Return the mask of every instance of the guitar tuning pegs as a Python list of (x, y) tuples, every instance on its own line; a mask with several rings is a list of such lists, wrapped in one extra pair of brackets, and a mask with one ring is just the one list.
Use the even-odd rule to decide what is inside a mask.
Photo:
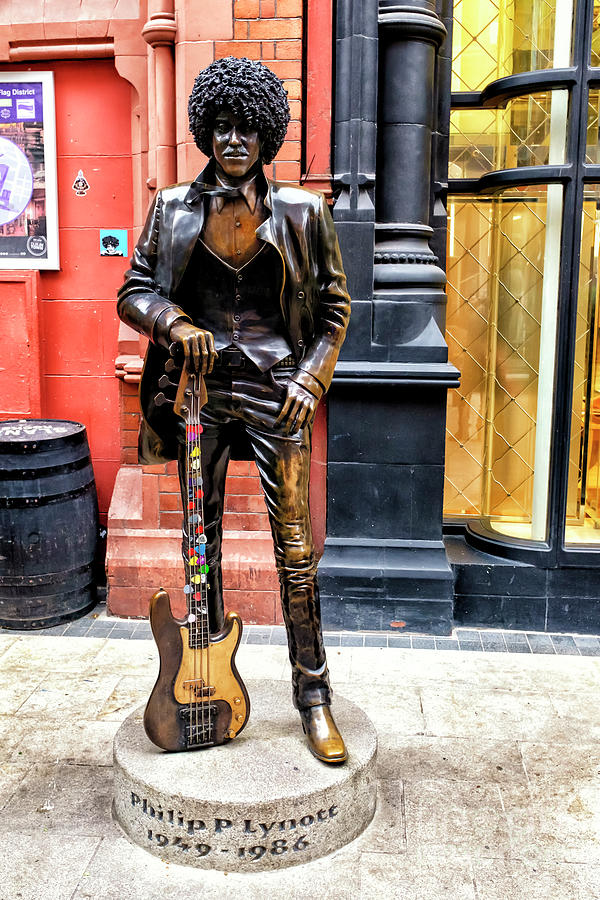
[(176, 383), (170, 381), (168, 375), (164, 374), (159, 378), (158, 382), (159, 388), (166, 389), (170, 387), (174, 388), (178, 387)]
[(183, 345), (179, 342), (175, 341), (169, 345), (169, 353), (171, 357), (175, 360), (177, 359), (181, 360), (184, 356), (184, 352)]
[(165, 371), (165, 372), (170, 373), (177, 369), (178, 368), (176, 363), (174, 359), (173, 358), (169, 358), (166, 362), (164, 367)]
[(157, 393), (154, 398), (154, 402), (156, 406), (161, 406), (168, 403), (173, 405), (174, 401), (167, 398), (162, 391)]

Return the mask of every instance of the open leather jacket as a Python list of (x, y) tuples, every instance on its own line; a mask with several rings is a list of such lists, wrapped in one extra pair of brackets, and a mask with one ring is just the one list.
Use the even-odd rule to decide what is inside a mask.
[[(261, 173), (265, 207), (272, 213), (256, 230), (257, 237), (275, 247), (282, 259), (284, 276), (280, 299), (283, 318), (297, 365), (296, 380), (302, 383), (303, 372), (315, 379), (325, 392), (329, 387), (339, 352), (345, 336), (350, 312), (350, 300), (333, 222), (323, 195), (303, 188), (267, 181)], [(158, 192), (135, 250), (118, 297), (117, 311), (121, 319), (150, 339), (139, 389), (143, 418), (140, 429), (139, 462), (153, 464), (177, 458), (177, 426), (172, 413), (164, 406), (155, 406), (154, 399), (168, 354), (166, 337), (173, 322), (182, 317), (191, 322), (185, 298), (178, 294), (178, 288), (203, 226), (205, 214), (203, 194), (193, 182), (175, 185)], [(198, 178), (199, 183), (215, 184), (214, 164), (212, 160)]]

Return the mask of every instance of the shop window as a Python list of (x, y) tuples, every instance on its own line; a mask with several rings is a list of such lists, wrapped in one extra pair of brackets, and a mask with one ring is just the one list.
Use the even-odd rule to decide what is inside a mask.
[(594, 0), (593, 9), (592, 39), (591, 46), (591, 57), (590, 62), (591, 66), (598, 67), (600, 66), (600, 0)]
[(448, 283), (447, 336), (450, 360), (461, 372), (461, 387), (449, 395), (447, 426), (445, 516), (485, 518), (491, 528), (514, 537), (544, 540), (546, 532), (549, 456), (553, 393), (555, 326), (556, 319), (562, 207), (562, 187), (556, 185), (509, 189), (493, 196), (454, 196), (449, 198), (447, 275)]
[(584, 198), (581, 237), (573, 391), (566, 527), (565, 540), (567, 544), (600, 544), (600, 313), (598, 271), (598, 261), (600, 249), (600, 185), (586, 185)]
[[(468, 0), (458, 0), (454, 4), (452, 82), (452, 92), (466, 92), (479, 91), (489, 83), (499, 78), (523, 72), (547, 69), (560, 64), (555, 61), (555, 29), (557, 0)], [(567, 9), (564, 0), (558, 0), (561, 5), (560, 16), (572, 15), (572, 8)], [(561, 23), (564, 31), (569, 32), (569, 23)]]
[[(537, 87), (536, 71), (567, 69), (581, 58), (582, 46), (573, 46), (574, 15), (591, 15), (591, 9), (571, 0), (455, 0), (453, 5), (452, 90), (455, 95), (450, 125), (447, 276), (448, 280), (447, 336), (450, 360), (461, 372), (461, 387), (449, 395), (446, 452), (445, 518), (473, 523), (470, 530), (514, 544), (514, 540), (548, 543), (556, 532), (554, 509), (558, 471), (554, 458), (555, 418), (563, 414), (555, 402), (558, 328), (563, 327), (559, 302), (561, 264), (569, 268), (573, 258), (563, 245), (563, 207), (573, 209), (573, 174), (567, 154), (582, 144), (573, 134), (586, 93), (572, 91), (568, 72), (556, 76), (553, 89)], [(588, 161), (598, 163), (600, 90), (589, 94)], [(507, 100), (498, 85), (483, 96), (481, 92), (496, 80), (521, 74), (522, 93)]]
[[(555, 132), (559, 105), (566, 115), (568, 104), (568, 93), (564, 91), (548, 91), (514, 99), (501, 109), (458, 109), (451, 112), (450, 130), (449, 177), (453, 179), (468, 178), (477, 178), (491, 171), (508, 168), (549, 164), (550, 158), (551, 122)], [(553, 163), (564, 163), (566, 128), (562, 128), (553, 148)], [(596, 130), (598, 118), (596, 111)]]
[(588, 112), (586, 137), (585, 163), (599, 165), (600, 163), (600, 89), (595, 87), (590, 89), (588, 99)]

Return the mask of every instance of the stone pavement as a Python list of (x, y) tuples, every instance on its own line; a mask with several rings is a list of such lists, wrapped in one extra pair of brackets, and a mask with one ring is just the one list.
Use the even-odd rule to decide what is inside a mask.
[[(156, 675), (157, 654), (151, 640), (121, 640), (113, 631), (111, 637), (0, 633), (0, 900), (187, 900), (193, 898), (345, 898), (401, 898), (405, 900), (513, 900), (598, 900), (600, 896), (600, 659), (594, 655), (497, 652), (362, 646), (333, 646), (328, 650), (334, 688), (367, 710), (379, 732), (379, 802), (374, 823), (351, 845), (324, 859), (272, 873), (246, 875), (205, 872), (162, 863), (128, 841), (111, 819), (112, 738), (123, 718), (146, 700)], [(249, 641), (238, 652), (239, 670), (251, 689), (254, 677), (290, 678), (285, 646)], [(298, 726), (298, 753), (305, 751)]]

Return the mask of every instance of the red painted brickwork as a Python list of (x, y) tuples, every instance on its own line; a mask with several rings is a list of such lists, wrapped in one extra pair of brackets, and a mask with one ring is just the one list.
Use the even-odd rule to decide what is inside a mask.
[[(224, 519), (224, 530), (229, 531), (270, 532), (265, 504), (255, 463), (234, 461), (230, 463), (226, 485), (226, 499)], [(182, 516), (178, 479), (176, 473), (176, 465), (173, 463), (164, 468), (165, 474), (154, 475), (157, 481), (159, 528), (180, 528)], [(149, 467), (144, 467), (145, 478), (149, 473)]]
[[(147, 616), (149, 599), (160, 585), (169, 591), (173, 611), (177, 616), (185, 613), (185, 599), (182, 592), (183, 578), (183, 565), (181, 557), (181, 510), (174, 511), (171, 506), (179, 507), (178, 482), (175, 462), (164, 466), (147, 467), (125, 466), (119, 471), (109, 517), (109, 538), (107, 556), (108, 604), (111, 614), (137, 617)], [(224, 536), (223, 566), (224, 597), (227, 610), (236, 610), (247, 623), (271, 624), (279, 620), (278, 580), (274, 565), (272, 539), (267, 530), (248, 530), (246, 522), (243, 530), (226, 529)], [(251, 468), (249, 463), (232, 463), (232, 478), (250, 484), (253, 490), (256, 480), (249, 475)], [(243, 502), (243, 495), (229, 494), (229, 501)], [(260, 496), (249, 493), (248, 500), (264, 502)]]

